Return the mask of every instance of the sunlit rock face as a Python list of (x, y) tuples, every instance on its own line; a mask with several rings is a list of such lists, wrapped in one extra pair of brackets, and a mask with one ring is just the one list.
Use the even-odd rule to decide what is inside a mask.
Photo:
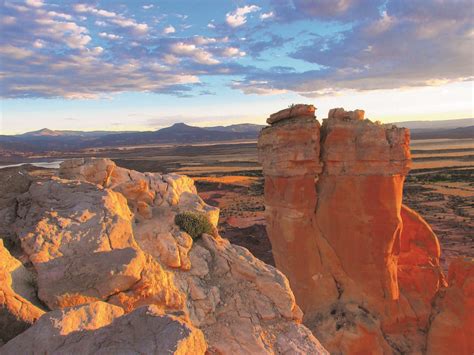
[(435, 304), (428, 335), (427, 348), (427, 354), (433, 355), (453, 353), (454, 354), (474, 354), (474, 259), (470, 258), (459, 258), (450, 263), (448, 274), (448, 279), (449, 287), (438, 294)]
[[(0, 295), (8, 321), (14, 316), (19, 325), (11, 332), (5, 331), (4, 318), (0, 317), (0, 334), (5, 345), (0, 349), (0, 353), (32, 353), (113, 353), (122, 351), (126, 353), (223, 354), (247, 353), (256, 354), (292, 353), (301, 354), (328, 354), (310, 330), (301, 324), (302, 316), (287, 279), (281, 272), (257, 259), (247, 249), (232, 245), (216, 233), (194, 240), (174, 223), (176, 214), (186, 211), (205, 214), (213, 225), (217, 226), (219, 210), (204, 203), (196, 193), (193, 181), (187, 177), (174, 174), (141, 173), (121, 168), (109, 159), (77, 159), (63, 162), (56, 178), (36, 180), (32, 177), (20, 192), (11, 197), (16, 205), (15, 215), (1, 226), (12, 230), (12, 239), (18, 241), (20, 261), (8, 262), (0, 273), (8, 282), (1, 284)], [(37, 282), (38, 308), (9, 282), (20, 274), (14, 270), (23, 268), (22, 263), (29, 266), (29, 271)], [(18, 311), (29, 307), (33, 310), (26, 315)]]
[(314, 106), (297, 105), (271, 116), (267, 122), (272, 124), (261, 132), (258, 143), (259, 157), (265, 177), (265, 200), (267, 227), (277, 267), (287, 275), (297, 300), (305, 315), (303, 320), (331, 353), (403, 353), (424, 352), (426, 348), (426, 335), (432, 313), (432, 304), (438, 290), (446, 284), (439, 265), (440, 250), (437, 239), (429, 226), (417, 213), (402, 205), (403, 181), (410, 168), (409, 130), (375, 123), (364, 118), (364, 110), (349, 111), (339, 108), (331, 110), (321, 126), (314, 116)]

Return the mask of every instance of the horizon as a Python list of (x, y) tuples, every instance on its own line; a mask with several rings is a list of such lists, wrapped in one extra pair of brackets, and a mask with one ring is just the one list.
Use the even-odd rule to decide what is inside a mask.
[[(11, 134), (4, 134), (7, 136), (11, 135), (12, 136), (38, 132), (46, 130), (56, 132), (118, 132), (116, 133), (125, 132), (154, 132), (160, 130), (164, 128), (168, 128), (173, 126), (183, 124), (191, 127), (204, 128), (223, 127), (227, 127), (241, 125), (249, 125), (264, 126), (268, 126), (268, 123), (258, 124), (249, 122), (237, 123), (233, 123), (226, 125), (211, 125), (205, 126), (193, 125), (186, 122), (176, 122), (169, 125), (157, 128), (158, 129), (151, 129), (142, 131), (130, 130), (114, 130), (112, 129), (108, 130), (104, 129), (92, 130), (85, 130), (63, 129), (54, 129), (49, 127), (45, 127), (35, 130)], [(422, 123), (452, 121), (469, 120), (473, 120), (473, 126), (474, 124), (474, 118), (470, 117), (463, 118), (452, 119), (442, 120), (444, 119), (436, 120), (415, 120), (392, 122), (385, 122), (394, 124), (399, 123)], [(321, 121), (328, 118), (320, 118), (316, 117), (317, 120), (323, 122)]]
[(0, 25), (4, 35), (0, 44), (1, 73), (0, 86), (2, 100), (0, 124), (0, 134), (14, 135), (41, 129), (92, 131), (153, 131), (179, 122), (202, 127), (246, 123), (263, 124), (269, 115), (294, 103), (312, 103), (318, 108), (316, 116), (325, 117), (330, 108), (364, 109), (367, 117), (381, 122), (432, 121), (473, 117), (474, 70), (473, 65), (474, 27), (471, 20), (471, 1), (419, 1), (353, 0), (337, 3), (325, 1), (244, 1), (236, 3), (205, 0), (197, 10), (190, 1), (92, 1), (74, 2), (47, 0), (2, 1)]

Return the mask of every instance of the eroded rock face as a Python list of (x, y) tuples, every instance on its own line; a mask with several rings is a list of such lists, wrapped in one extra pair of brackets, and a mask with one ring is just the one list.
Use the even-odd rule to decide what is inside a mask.
[(33, 286), (35, 282), (34, 276), (24, 267), (20, 261), (11, 256), (8, 250), (4, 247), (2, 238), (0, 240), (0, 341), (5, 342), (16, 336), (31, 326), (45, 311), (41, 309), (36, 297), (36, 293)]
[(434, 355), (446, 354), (450, 353), (455, 354), (474, 354), (474, 259), (470, 258), (458, 258), (449, 265), (448, 278), (449, 287), (439, 294), (432, 317), (431, 324), (428, 335), (427, 350), (427, 354)]
[[(410, 168), (409, 133), (407, 129), (374, 123), (364, 118), (364, 110), (348, 111), (333, 108), (321, 128), (314, 117), (286, 117), (266, 128), (260, 134), (258, 147), (265, 178), (265, 198), (267, 227), (277, 267), (287, 275), (297, 300), (305, 315), (305, 321), (328, 349), (335, 353), (356, 353), (373, 351), (377, 353), (422, 351), (425, 346), (425, 334), (434, 296), (444, 281), (439, 265), (439, 247), (436, 237), (423, 219), (414, 212), (402, 206), (402, 193), (404, 178)], [(418, 288), (425, 282), (420, 296)]]
[(202, 332), (194, 327), (182, 317), (162, 314), (156, 306), (142, 307), (124, 316), (121, 308), (101, 302), (96, 302), (90, 304), (51, 312), (45, 315), (31, 328), (2, 347), (2, 354), (31, 354), (35, 353), (54, 354), (181, 354), (204, 354), (206, 350), (206, 344)]
[[(232, 245), (217, 235), (204, 235), (195, 241), (173, 223), (175, 214), (185, 211), (204, 213), (215, 226), (218, 220), (218, 210), (205, 204), (197, 195), (192, 179), (173, 174), (163, 175), (137, 172), (120, 168), (108, 159), (80, 159), (63, 163), (59, 172), (60, 178), (44, 181), (34, 181), (25, 193), (17, 197), (18, 211), (14, 224), (16, 236), (20, 239), (25, 261), (31, 262), (39, 282), (39, 296), (53, 311), (47, 314), (29, 331), (12, 340), (1, 349), (8, 353), (21, 343), (27, 353), (37, 341), (45, 352), (112, 353), (119, 349), (126, 352), (161, 353), (179, 343), (174, 353), (202, 353), (207, 347), (210, 354), (252, 353), (272, 354), (277, 352), (303, 354), (327, 354), (325, 350), (307, 328), (301, 324), (302, 314), (296, 303), (287, 279), (281, 272), (253, 257), (246, 249)], [(203, 347), (196, 334), (204, 334), (205, 342)], [(38, 337), (43, 333), (48, 335), (44, 341)], [(184, 318), (174, 319), (179, 312)]]

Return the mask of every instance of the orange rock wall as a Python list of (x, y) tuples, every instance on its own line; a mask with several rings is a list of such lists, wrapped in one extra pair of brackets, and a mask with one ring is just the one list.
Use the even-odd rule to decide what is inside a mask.
[(331, 353), (371, 353), (376, 343), (377, 353), (397, 352), (417, 353), (426, 351), (426, 334), (434, 300), (438, 291), (445, 283), (439, 264), (440, 251), (437, 238), (425, 221), (414, 211), (402, 205), (403, 182), (410, 167), (409, 133), (407, 129), (373, 123), (363, 118), (364, 111), (347, 112), (342, 109), (333, 109), (321, 127), (313, 117), (303, 116), (291, 116), (291, 112), (285, 112), (285, 117), (266, 128), (260, 134), (258, 148), (265, 178), (265, 197), (267, 229), (277, 267), (287, 275), (299, 305), (305, 314), (305, 322)]

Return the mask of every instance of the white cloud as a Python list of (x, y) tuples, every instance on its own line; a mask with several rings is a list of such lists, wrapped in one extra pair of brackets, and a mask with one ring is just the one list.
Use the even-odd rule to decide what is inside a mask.
[(60, 18), (68, 20), (72, 20), (72, 16), (68, 14), (55, 12), (56, 11), (49, 11), (48, 14), (49, 16), (54, 17)]
[(23, 59), (32, 55), (32, 51), (31, 51), (27, 49), (14, 46), (8, 44), (6, 45), (0, 46), (0, 55), (3, 56), (9, 57), (15, 59)]
[[(114, 12), (96, 8), (92, 6), (85, 4), (77, 4), (73, 6), (75, 11), (81, 13), (89, 13), (93, 14), (97, 16), (103, 17), (109, 21), (109, 22), (124, 28), (129, 28), (133, 31), (138, 34), (142, 34), (148, 31), (148, 25), (144, 23), (138, 23), (133, 19), (126, 18), (123, 16)], [(104, 26), (107, 22), (100, 21), (96, 21), (96, 24), (99, 25)]]
[(121, 36), (105, 32), (100, 32), (99, 35), (100, 37), (109, 39), (110, 40), (117, 40), (122, 38)]
[(173, 43), (170, 48), (172, 53), (177, 54), (175, 55), (180, 55), (191, 58), (196, 62), (200, 64), (210, 65), (214, 65), (219, 63), (219, 61), (212, 57), (212, 54), (202, 49), (197, 47), (193, 44), (189, 44), (181, 42)]
[(26, 0), (25, 3), (30, 6), (33, 7), (42, 7), (44, 5), (43, 0)]
[(143, 5), (142, 8), (146, 10), (153, 8), (155, 6), (152, 4), (148, 4), (150, 5)]
[(37, 39), (33, 44), (34, 47), (37, 48), (43, 48), (45, 43), (45, 42), (39, 39)]
[(85, 12), (94, 14), (100, 16), (110, 18), (115, 17), (118, 15), (114, 12), (112, 12), (100, 9), (97, 9), (92, 6), (84, 4), (77, 4), (73, 6), (76, 12), (84, 13)]
[(247, 21), (247, 14), (261, 10), (259, 9), (261, 8), (255, 5), (245, 5), (247, 6), (240, 7), (235, 10), (235, 11), (227, 13), (226, 16), (226, 21), (229, 26), (234, 27), (232, 28), (238, 27), (246, 23)]
[(243, 51), (241, 51), (237, 48), (233, 47), (228, 47), (224, 49), (221, 54), (225, 57), (242, 57), (246, 55), (247, 54)]
[(263, 13), (260, 15), (260, 19), (263, 20), (269, 19), (274, 17), (274, 13), (272, 11), (267, 13)]
[(176, 32), (176, 29), (171, 25), (167, 26), (165, 29), (164, 27), (163, 33), (166, 34), (171, 34)]
[(208, 22), (207, 27), (211, 29), (215, 29), (216, 27), (213, 23), (209, 23)]

